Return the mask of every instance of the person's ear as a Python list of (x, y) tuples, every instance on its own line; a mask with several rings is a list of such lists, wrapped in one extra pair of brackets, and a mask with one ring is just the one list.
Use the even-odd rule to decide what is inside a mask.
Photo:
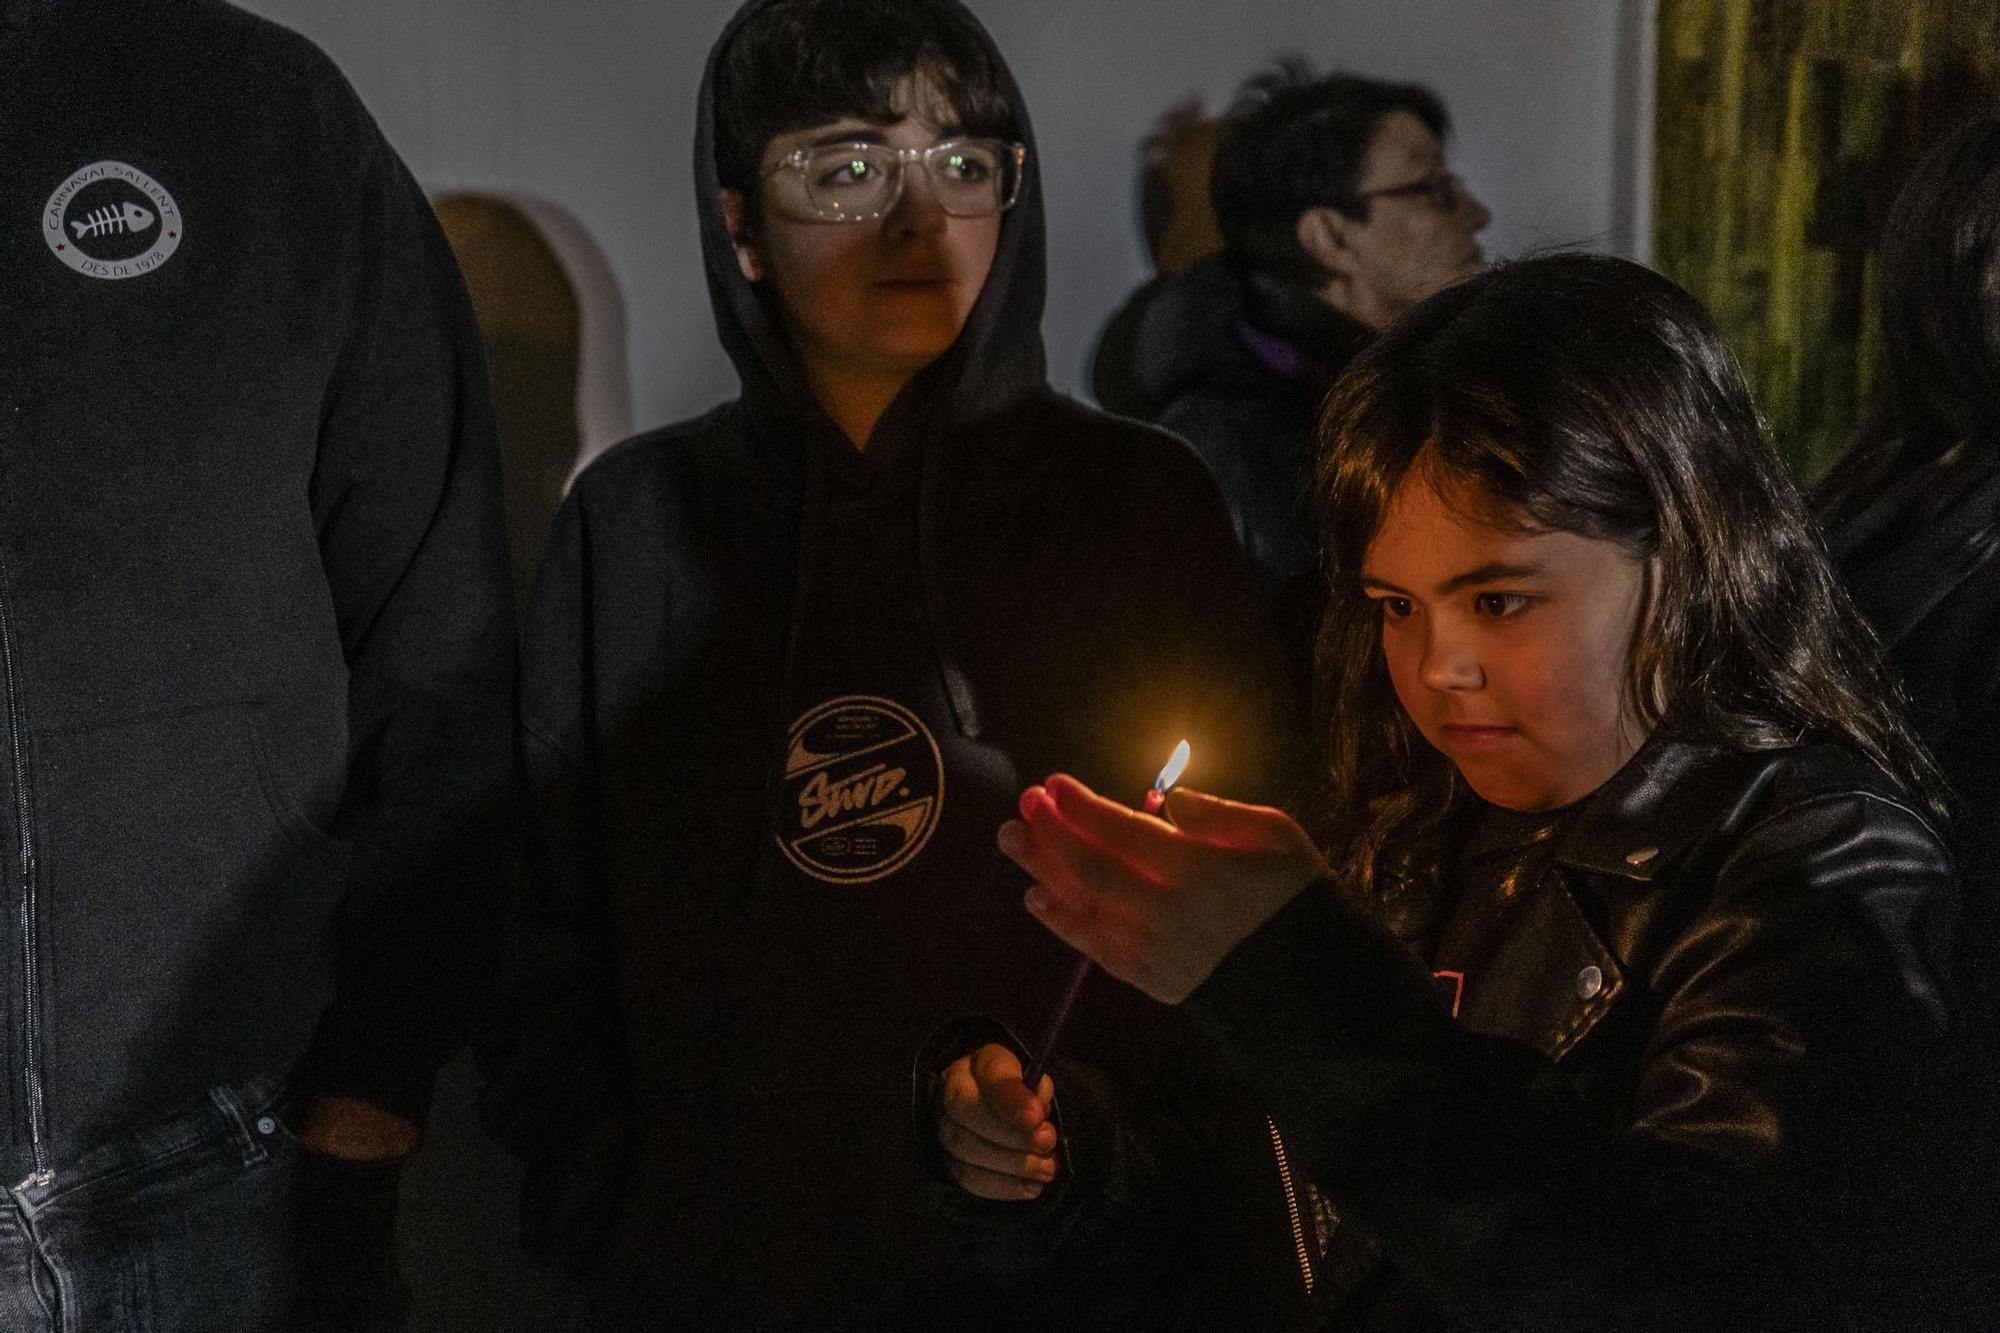
[(1329, 206), (1318, 206), (1303, 210), (1295, 224), (1295, 238), (1304, 253), (1323, 269), (1338, 278), (1350, 278), (1356, 268), (1351, 233), (1360, 224), (1337, 209)]
[(1663, 587), (1664, 565), (1662, 553), (1655, 551), (1647, 560), (1642, 570), (1639, 603), (1630, 652), (1635, 657), (1643, 656), (1651, 659), (1651, 669), (1643, 682), (1635, 681), (1635, 687), (1644, 693), (1635, 697), (1635, 703), (1643, 703), (1653, 719), (1663, 717), (1670, 703), (1664, 656), (1654, 649), (1658, 641), (1657, 620)]
[(739, 267), (746, 281), (753, 283), (761, 281), (765, 275), (763, 261), (749, 223), (747, 201), (743, 191), (726, 188), (719, 191), (725, 227), (731, 239)]

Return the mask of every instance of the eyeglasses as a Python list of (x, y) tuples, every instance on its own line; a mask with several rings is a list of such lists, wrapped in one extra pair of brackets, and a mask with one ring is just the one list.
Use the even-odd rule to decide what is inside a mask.
[(1021, 144), (981, 137), (948, 140), (920, 149), (856, 142), (797, 149), (764, 172), (761, 178), (783, 177), (780, 184), (799, 193), (788, 202), (820, 221), (861, 222), (879, 218), (893, 210), (902, 195), (905, 165), (921, 161), (943, 212), (955, 217), (983, 217), (1003, 212), (1019, 201), (1027, 150)]
[(1440, 212), (1449, 212), (1456, 208), (1464, 196), (1463, 182), (1455, 172), (1439, 171), (1412, 182), (1358, 193), (1354, 196), (1357, 202), (1364, 203), (1379, 197), (1423, 198)]

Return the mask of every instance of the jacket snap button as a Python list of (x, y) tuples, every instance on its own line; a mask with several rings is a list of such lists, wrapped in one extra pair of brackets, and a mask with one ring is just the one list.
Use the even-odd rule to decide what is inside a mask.
[(1645, 864), (1658, 855), (1658, 849), (1654, 847), (1642, 847), (1627, 854), (1625, 859), (1628, 864), (1636, 867)]
[(277, 1123), (273, 1117), (267, 1115), (259, 1117), (256, 1121), (256, 1128), (259, 1133), (267, 1136), (273, 1134), (277, 1128)]
[(1597, 965), (1587, 965), (1576, 976), (1576, 990), (1579, 997), (1585, 1000), (1593, 999), (1603, 990), (1603, 974)]

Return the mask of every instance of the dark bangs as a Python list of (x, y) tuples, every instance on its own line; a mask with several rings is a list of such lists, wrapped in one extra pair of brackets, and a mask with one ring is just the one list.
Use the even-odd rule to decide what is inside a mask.
[(968, 135), (1018, 140), (1020, 131), (1000, 57), (990, 37), (968, 11), (949, 0), (777, 0), (750, 17), (734, 35), (718, 66), (714, 91), (715, 147), (719, 180), (724, 187), (747, 191), (756, 183), (761, 155), (773, 137), (848, 117), (889, 124), (899, 117), (892, 100), (898, 83), (919, 70), (934, 78), (960, 129)]
[[(1411, 476), (1435, 488), (1439, 498), (1496, 527), (1568, 532), (1618, 543), (1636, 558), (1650, 557), (1658, 547), (1657, 516), (1642, 474), (1629, 463), (1602, 420), (1585, 383), (1550, 373), (1538, 392), (1514, 398), (1493, 381), (1519, 381), (1514, 369), (1473, 364), (1481, 351), (1446, 326), (1411, 355), (1358, 365), (1338, 428), (1347, 447), (1328, 457), (1321, 483), (1327, 502), (1339, 505), (1343, 520), (1325, 533), (1339, 548), (1340, 564), (1357, 572), (1394, 492)], [(1546, 362), (1548, 349), (1509, 349)], [(1372, 377), (1368, 393), (1360, 392), (1360, 377)], [(1330, 402), (1328, 419), (1343, 408)]]
[(1482, 521), (1611, 541), (1653, 566), (1626, 687), (1635, 716), (1673, 735), (1754, 750), (1828, 737), (1856, 747), (1935, 811), (1940, 790), (1933, 765), (1908, 728), (1876, 643), (1831, 570), (1797, 489), (1766, 440), (1741, 371), (1700, 304), (1671, 282), (1634, 263), (1597, 256), (1557, 255), (1509, 264), (1453, 286), (1413, 308), (1343, 375), (1322, 413), (1317, 493), (1330, 596), (1317, 650), (1318, 714), (1331, 778), (1330, 843), (1370, 858), (1393, 830), (1442, 816), (1456, 785), (1451, 765), (1422, 739), (1395, 699), (1381, 656), (1379, 611), (1361, 592), (1362, 564), (1398, 486), (1420, 479)]

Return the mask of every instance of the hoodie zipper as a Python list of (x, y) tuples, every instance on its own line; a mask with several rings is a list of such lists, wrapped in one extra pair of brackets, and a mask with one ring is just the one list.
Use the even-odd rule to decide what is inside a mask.
[(1311, 1297), (1315, 1284), (1305, 1232), (1304, 1219), (1290, 1167), (1287, 1151), (1274, 1120), (1267, 1115), (1265, 1121), (1268, 1128), (1283, 1190), (1298, 1264), (1305, 1294)]
[[(34, 838), (28, 789), (11, 612), (4, 589), (0, 586), (0, 670), (3, 674), (8, 747), (14, 790), (21, 893), (19, 908), (24, 988), (23, 1079), (28, 1111), (33, 1171), (20, 1187), (46, 1188), (55, 1178), (49, 1163), (42, 1071), (42, 999), (39, 960)], [(0, 585), (5, 583), (5, 567), (0, 565)]]

